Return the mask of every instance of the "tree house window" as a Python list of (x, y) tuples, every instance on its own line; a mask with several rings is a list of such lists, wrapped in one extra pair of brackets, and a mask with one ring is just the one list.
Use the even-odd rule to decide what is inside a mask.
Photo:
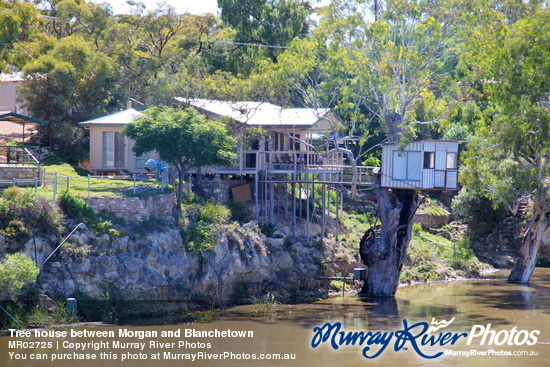
[(409, 151), (401, 152), (397, 151), (393, 151), (393, 157), (392, 178), (395, 180), (420, 181), (421, 177), (421, 152), (415, 151)]

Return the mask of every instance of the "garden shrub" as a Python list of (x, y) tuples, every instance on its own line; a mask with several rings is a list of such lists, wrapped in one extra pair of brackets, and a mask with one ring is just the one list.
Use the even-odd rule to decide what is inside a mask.
[(275, 232), (277, 229), (275, 225), (271, 223), (264, 223), (259, 225), (261, 232), (267, 237), (273, 238)]
[(214, 223), (219, 224), (224, 223), (228, 221), (231, 215), (230, 211), (225, 205), (217, 204), (212, 202), (208, 202), (207, 204), (199, 208), (199, 219), (205, 222), (210, 223)]
[(218, 233), (213, 224), (200, 220), (197, 222), (191, 223), (188, 228), (182, 231), (182, 237), (186, 245), (187, 250), (196, 255), (202, 254), (213, 246), (216, 242), (218, 238)]
[(65, 191), (60, 198), (60, 205), (61, 207), (69, 217), (82, 221), (89, 221), (93, 220), (94, 212), (92, 208), (83, 200), (74, 196), (70, 191)]
[(34, 283), (39, 272), (39, 270), (34, 261), (22, 253), (6, 254), (4, 261), (0, 262), (0, 300), (15, 300), (23, 287), (28, 284)]
[(37, 195), (32, 192), (15, 187), (4, 190), (0, 203), (0, 229), (2, 234), (15, 241), (26, 241), (31, 235), (38, 234), (47, 236), (52, 235), (59, 235), (63, 230), (63, 217), (60, 209), (55, 201), (42, 196)]
[(244, 202), (240, 202), (230, 201), (228, 206), (231, 213), (231, 219), (240, 223), (245, 223), (251, 220), (251, 216), (249, 211), (245, 203)]

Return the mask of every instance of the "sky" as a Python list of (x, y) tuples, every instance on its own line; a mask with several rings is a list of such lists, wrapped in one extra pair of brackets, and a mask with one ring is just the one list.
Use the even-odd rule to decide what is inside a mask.
[[(220, 13), (217, 4), (217, 0), (164, 0), (181, 12), (187, 12), (199, 15), (209, 13)], [(94, 2), (107, 2), (111, 4), (115, 14), (128, 13), (130, 10), (130, 6), (126, 4), (127, 0), (91, 0)], [(145, 4), (146, 8), (151, 11), (156, 9), (156, 5), (160, 0), (136, 0)], [(318, 2), (325, 5), (330, 1), (328, 0), (313, 0), (312, 3)]]
[[(164, 1), (173, 6), (178, 10), (182, 12), (187, 12), (195, 14), (218, 13), (217, 0), (166, 0)], [(126, 4), (126, 0), (91, 0), (94, 2), (107, 2), (111, 4), (115, 14), (128, 13), (130, 9), (130, 6)], [(154, 10), (159, 0), (137, 0), (145, 4), (147, 10)]]

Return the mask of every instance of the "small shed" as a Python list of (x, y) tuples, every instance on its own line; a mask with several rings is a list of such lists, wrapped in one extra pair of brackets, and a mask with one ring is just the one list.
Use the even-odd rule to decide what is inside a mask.
[(458, 175), (457, 162), (459, 141), (428, 140), (411, 142), (404, 150), (400, 151), (397, 143), (391, 143), (383, 145), (382, 150), (381, 175), (381, 186), (388, 188), (436, 189), (445, 190), (458, 190)]

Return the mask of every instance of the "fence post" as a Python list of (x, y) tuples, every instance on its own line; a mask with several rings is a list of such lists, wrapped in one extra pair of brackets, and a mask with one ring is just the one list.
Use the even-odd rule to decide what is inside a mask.
[(35, 178), (35, 195), (37, 192), (38, 183), (38, 179), (36, 176)]
[(137, 174), (135, 173), (134, 172), (133, 189), (133, 193), (135, 196), (136, 192), (136, 178)]
[(12, 180), (12, 186), (15, 186), (16, 184), (15, 176)]
[(54, 200), (56, 198), (57, 188), (57, 177), (58, 175), (56, 170), (54, 177), (54, 181), (53, 196)]
[(90, 183), (91, 177), (90, 179), (90, 174), (88, 174), (88, 198), (90, 198)]

